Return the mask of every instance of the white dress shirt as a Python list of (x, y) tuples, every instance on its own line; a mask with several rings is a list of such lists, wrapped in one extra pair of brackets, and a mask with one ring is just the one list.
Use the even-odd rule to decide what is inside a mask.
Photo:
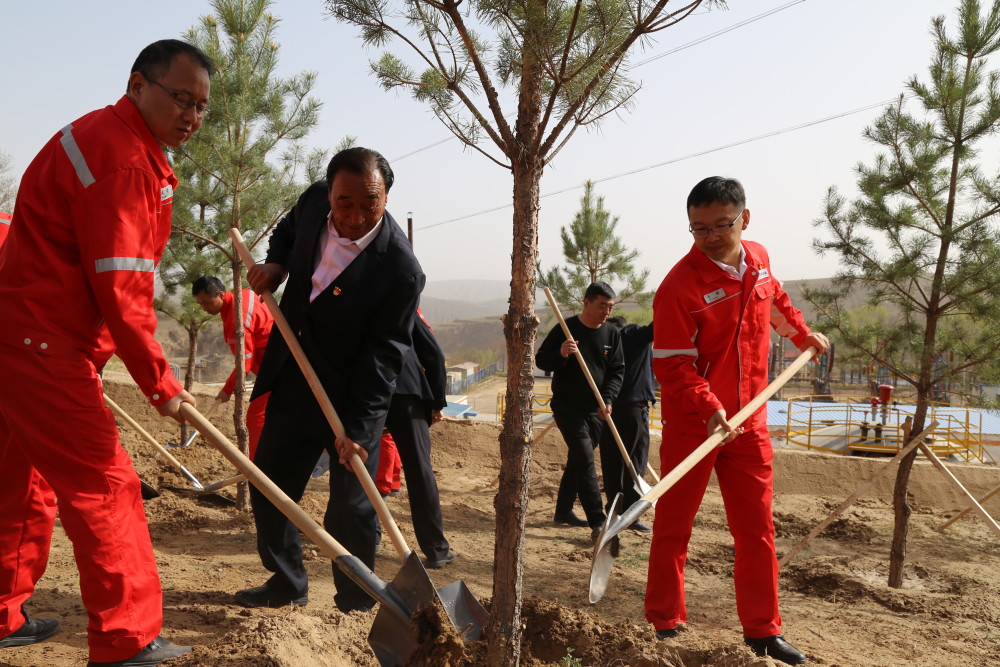
[(310, 296), (310, 302), (316, 298), (320, 293), (336, 280), (339, 276), (350, 264), (377, 236), (384, 221), (384, 217), (364, 236), (357, 240), (353, 240), (340, 236), (333, 223), (332, 212), (327, 216), (326, 233), (322, 235), (317, 253), (316, 264), (311, 280), (312, 284), (312, 290)]
[(712, 259), (712, 261), (732, 277), (738, 280), (742, 281), (744, 275), (747, 268), (746, 259), (746, 253), (741, 243), (741, 249), (740, 260), (738, 269), (722, 262)]

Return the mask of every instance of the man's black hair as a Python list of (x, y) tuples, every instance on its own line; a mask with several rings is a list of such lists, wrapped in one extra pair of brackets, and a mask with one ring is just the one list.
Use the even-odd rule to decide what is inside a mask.
[(718, 176), (712, 176), (704, 179), (693, 188), (687, 198), (687, 210), (715, 203), (733, 204), (740, 208), (745, 208), (746, 198), (743, 186), (737, 179)]
[(202, 293), (204, 293), (213, 298), (226, 291), (223, 283), (217, 276), (201, 276), (194, 281), (192, 288), (192, 296), (196, 296)]
[(598, 296), (603, 296), (609, 299), (615, 299), (616, 295), (613, 289), (605, 282), (598, 281), (590, 284), (587, 288), (584, 295), (584, 300), (593, 300)]
[(361, 176), (366, 176), (377, 169), (382, 176), (387, 195), (394, 181), (394, 174), (387, 160), (377, 151), (362, 147), (353, 147), (341, 151), (333, 156), (328, 166), (326, 177), (328, 187), (332, 187), (333, 180), (337, 172), (342, 169)]
[[(165, 39), (149, 44), (139, 54), (129, 73), (139, 72), (148, 80), (157, 80), (165, 74), (169, 69), (174, 57), (180, 54), (187, 54), (197, 62), (211, 76), (215, 71), (214, 63), (206, 54), (197, 47), (184, 41), (173, 39)], [(128, 93), (128, 83), (126, 90)]]
[(606, 321), (620, 329), (624, 328), (627, 323), (626, 317), (619, 315), (614, 316), (608, 317)]

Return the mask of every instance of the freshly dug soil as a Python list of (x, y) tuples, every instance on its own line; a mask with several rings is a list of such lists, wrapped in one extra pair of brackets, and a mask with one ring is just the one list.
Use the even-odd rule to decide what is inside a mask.
[[(894, 472), (836, 521), (783, 571), (781, 581), (785, 636), (817, 665), (996, 665), (1000, 657), (1000, 541), (973, 515), (942, 532), (934, 529), (964, 506), (960, 497), (928, 463), (917, 462), (911, 482), (912, 507), (905, 586), (897, 590), (885, 585), (893, 519), (890, 501)], [(733, 550), (720, 495), (713, 481), (696, 521), (688, 568), (689, 628), (674, 640), (658, 641), (642, 610), (650, 537), (627, 531), (605, 597), (593, 607), (586, 602), (591, 549), (588, 530), (553, 525), (554, 498), (566, 451), (556, 430), (534, 446), (524, 560), (523, 665), (714, 666), (775, 665), (769, 658), (757, 658), (742, 645), (733, 592)], [(308, 607), (247, 610), (232, 603), (234, 591), (261, 583), (268, 577), (256, 554), (252, 519), (233, 508), (165, 490), (190, 484), (124, 424), (121, 437), (141, 477), (162, 492), (145, 503), (164, 590), (165, 635), (175, 642), (194, 645), (193, 653), (167, 664), (221, 666), (353, 667), (378, 665), (366, 640), (377, 612), (342, 614), (334, 607), (330, 561), (305, 540), (311, 583)], [(461, 579), (489, 609), (495, 540), (493, 506), (499, 463), (497, 423), (450, 421), (433, 426), (433, 463), (439, 479), (446, 531), (458, 558), (451, 566), (428, 572), (437, 587)], [(776, 457), (776, 519), (779, 553), (787, 551), (885, 461), (778, 450)], [(86, 623), (71, 546), (57, 527), (48, 569), (29, 604), (32, 615), (60, 617), (63, 625), (59, 635), (35, 646), (0, 649), (0, 665), (46, 667), (83, 664), (86, 660)], [(424, 648), (415, 664), (485, 666), (485, 642), (464, 643), (433, 609), (419, 624)], [(126, 376), (105, 378), (106, 392), (163, 444), (180, 440), (177, 425), (157, 415)], [(172, 452), (204, 484), (230, 477), (236, 471), (201, 438), (189, 448)], [(956, 464), (950, 468), (977, 497), (1000, 483), (997, 468)], [(326, 506), (326, 476), (311, 482), (302, 506), (319, 520)], [(408, 542), (415, 545), (404, 483), (403, 493), (388, 502)], [(376, 572), (390, 582), (400, 566), (387, 543), (377, 557)], [(231, 407), (228, 403), (213, 416), (213, 422), (232, 438)], [(202, 407), (211, 405), (214, 387), (197, 391)], [(1000, 517), (1000, 496), (986, 503), (987, 510)]]

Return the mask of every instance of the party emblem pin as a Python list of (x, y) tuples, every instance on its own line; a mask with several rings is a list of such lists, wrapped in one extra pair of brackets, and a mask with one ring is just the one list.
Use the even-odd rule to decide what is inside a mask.
[(341, 294), (341, 289), (337, 286), (335, 286), (332, 291), (332, 292), (335, 296)]

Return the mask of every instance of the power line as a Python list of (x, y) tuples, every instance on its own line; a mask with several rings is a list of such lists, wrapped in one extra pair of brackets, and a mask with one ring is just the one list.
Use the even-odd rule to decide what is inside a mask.
[[(609, 181), (716, 152), (820, 124), (887, 105), (899, 100), (898, 96), (889, 99), (854, 109), (811, 121), (769, 132), (745, 139), (678, 157), (613, 175), (591, 180), (595, 184)], [(424, 230), (512, 207), (512, 202), (488, 209), (465, 215), (418, 228), (417, 231)], [(582, 189), (584, 185), (576, 185), (540, 195), (541, 199), (572, 191)]]
[[(793, 0), (793, 1), (717, 31), (701, 37), (660, 54), (653, 56), (634, 65), (633, 67), (639, 67), (659, 59), (697, 45), (774, 14), (795, 5), (805, 2), (807, 0)], [(421, 152), (430, 149), (457, 138), (452, 135), (428, 145), (413, 150), (403, 155), (394, 158), (390, 161), (394, 163)]]

